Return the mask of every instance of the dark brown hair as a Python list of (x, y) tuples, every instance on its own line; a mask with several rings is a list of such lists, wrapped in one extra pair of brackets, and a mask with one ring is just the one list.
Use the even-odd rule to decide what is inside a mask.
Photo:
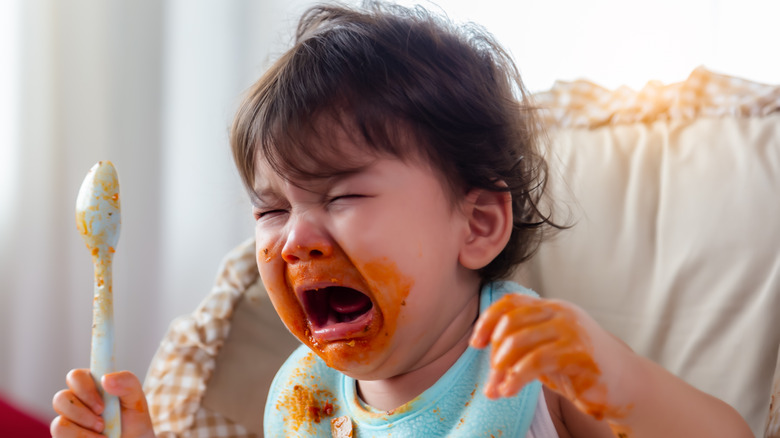
[(306, 10), (299, 23), (294, 44), (251, 89), (237, 112), (230, 136), (234, 159), (248, 191), (252, 192), (258, 157), (262, 157), (279, 176), (319, 178), (350, 171), (348, 161), (333, 160), (337, 145), (313, 147), (307, 138), (321, 135), (322, 118), (352, 126), (372, 150), (405, 159), (415, 154), (440, 171), (456, 200), (475, 187), (512, 193), (514, 224), (509, 244), (496, 258), (479, 272), (484, 282), (506, 277), (513, 267), (533, 255), (548, 226), (558, 227), (538, 208), (546, 180), (546, 164), (539, 151), (539, 126), (518, 71), (509, 54), (485, 31), (474, 24), (458, 26), (419, 7), (413, 9), (371, 1), (360, 8), (322, 4)]

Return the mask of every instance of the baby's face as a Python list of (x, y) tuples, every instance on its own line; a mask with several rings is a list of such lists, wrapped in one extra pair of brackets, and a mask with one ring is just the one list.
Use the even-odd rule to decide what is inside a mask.
[(474, 316), (463, 318), (464, 312), (472, 312), (478, 285), (476, 274), (462, 267), (458, 261), (460, 248), (469, 233), (468, 222), (459, 208), (453, 205), (437, 173), (428, 166), (369, 154), (344, 135), (342, 151), (363, 164), (358, 172), (324, 180), (286, 181), (261, 162), (255, 182), (254, 212), (256, 221), (257, 261), (264, 284), (279, 315), (290, 331), (333, 367), (357, 379), (380, 379), (402, 374), (425, 365), (448, 348), (445, 332), (469, 331)]

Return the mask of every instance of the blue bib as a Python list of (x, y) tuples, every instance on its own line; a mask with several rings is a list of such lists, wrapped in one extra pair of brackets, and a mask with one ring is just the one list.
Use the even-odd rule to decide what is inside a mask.
[[(277, 374), (269, 391), (264, 420), (266, 437), (331, 437), (331, 419), (347, 415), (351, 420), (357, 437), (476, 437), (525, 437), (531, 425), (541, 385), (538, 381), (531, 382), (514, 397), (488, 400), (483, 394), (489, 371), (490, 361), (489, 348), (478, 350), (469, 347), (450, 369), (432, 386), (410, 402), (390, 412), (376, 410), (360, 401), (356, 391), (356, 381), (327, 366), (319, 357), (305, 346), (300, 346), (288, 359)], [(512, 282), (494, 282), (482, 288), (480, 299), (480, 313), (484, 312), (488, 306), (509, 292), (536, 295), (531, 291)]]

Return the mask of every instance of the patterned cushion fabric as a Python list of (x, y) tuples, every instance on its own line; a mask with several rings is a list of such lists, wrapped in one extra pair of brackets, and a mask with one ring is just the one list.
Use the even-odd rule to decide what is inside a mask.
[(161, 438), (181, 437), (250, 438), (262, 436), (262, 414), (268, 389), (277, 370), (288, 356), (299, 344), (281, 323), (260, 283), (255, 261), (254, 238), (238, 246), (225, 257), (213, 288), (194, 313), (179, 318), (172, 323), (151, 363), (144, 386), (157, 435)]
[(581, 80), (571, 82), (557, 81), (551, 89), (534, 95), (536, 103), (543, 109), (545, 125), (566, 129), (571, 128), (595, 128), (608, 125), (622, 125), (641, 122), (669, 121), (684, 122), (702, 118), (718, 118), (727, 116), (744, 117), (756, 117), (767, 116), (780, 110), (780, 86), (762, 84), (739, 78), (715, 73), (701, 67), (694, 70), (685, 81), (669, 85), (656, 81), (651, 81), (643, 89), (636, 91), (626, 87), (609, 90), (589, 81)]

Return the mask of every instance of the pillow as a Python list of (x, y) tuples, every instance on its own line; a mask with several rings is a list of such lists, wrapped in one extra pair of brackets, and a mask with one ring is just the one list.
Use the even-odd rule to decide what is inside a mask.
[(763, 86), (697, 69), (686, 82), (669, 86), (653, 83), (637, 94), (623, 89), (611, 93), (588, 82), (558, 83), (550, 92), (536, 97), (546, 106), (550, 133), (550, 193), (556, 204), (556, 220), (574, 225), (542, 245), (537, 255), (522, 268), (517, 278), (544, 296), (569, 300), (584, 308), (607, 329), (624, 340), (637, 352), (653, 360), (700, 389), (728, 402), (746, 418), (757, 437), (764, 432), (773, 373), (780, 343), (780, 97), (780, 87)]

